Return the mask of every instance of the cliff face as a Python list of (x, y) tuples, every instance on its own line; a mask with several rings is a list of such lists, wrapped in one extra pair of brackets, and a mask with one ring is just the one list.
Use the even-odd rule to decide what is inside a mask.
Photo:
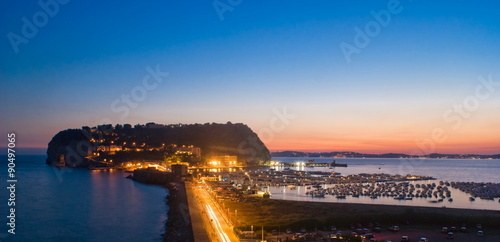
[[(81, 166), (87, 166), (90, 161), (86, 158), (99, 146), (120, 145), (125, 147), (147, 149), (172, 144), (179, 145), (191, 145), (201, 148), (202, 159), (215, 155), (237, 155), (239, 161), (246, 162), (251, 165), (255, 165), (261, 162), (270, 160), (270, 152), (257, 135), (246, 124), (235, 124), (229, 123), (225, 124), (207, 123), (208, 124), (174, 125), (137, 125), (133, 127), (129, 125), (104, 125), (93, 128), (86, 127), (61, 131), (53, 137), (48, 146), (46, 163), (52, 165)], [(138, 156), (162, 156), (162, 152), (141, 152)]]
[(92, 144), (82, 131), (77, 129), (71, 129), (67, 130), (61, 131), (52, 138), (48, 145), (47, 154), (47, 158), (46, 163), (50, 165), (59, 166), (72, 166), (70, 167), (87, 166), (88, 160), (84, 157), (87, 157), (92, 148)]

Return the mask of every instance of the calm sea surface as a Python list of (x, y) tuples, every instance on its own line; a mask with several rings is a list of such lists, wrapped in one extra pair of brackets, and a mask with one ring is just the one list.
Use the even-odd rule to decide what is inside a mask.
[[(438, 180), (428, 181), (414, 181), (413, 184), (436, 183), (440, 181), (463, 181), (500, 183), (500, 160), (476, 160), (454, 159), (418, 159), (414, 160), (402, 159), (373, 159), (351, 158), (314, 158), (316, 163), (331, 163), (334, 159), (338, 163), (348, 164), (348, 167), (335, 167), (333, 170), (326, 167), (317, 167), (313, 168), (303, 167), (298, 167), (294, 169), (309, 171), (317, 171), (338, 172), (344, 175), (365, 173), (408, 174), (426, 176), (432, 176)], [(376, 199), (371, 199), (367, 197), (354, 198), (349, 196), (345, 199), (340, 200), (329, 194), (324, 198), (315, 198), (305, 195), (306, 187), (297, 187), (296, 191), (285, 187), (271, 187), (272, 199), (279, 199), (305, 201), (330, 202), (395, 205), (418, 206), (460, 208), (500, 210), (500, 203), (497, 198), (493, 201), (477, 199), (473, 202), (469, 201), (469, 195), (456, 189), (450, 188), (454, 202), (447, 201), (436, 203), (429, 202), (436, 199), (422, 198), (415, 198), (412, 200), (395, 200), (391, 197), (380, 197)], [(301, 162), (306, 162), (309, 158), (301, 158), (273, 157), (272, 160), (288, 163)]]
[[(0, 209), (0, 214), (3, 221), (0, 226), (0, 241), (161, 241), (161, 236), (168, 209), (164, 201), (168, 191), (162, 187), (140, 184), (125, 178), (128, 174), (120, 171), (92, 171), (85, 169), (74, 169), (68, 168), (58, 169), (45, 165), (45, 156), (18, 156), (16, 163), (16, 173), (18, 181), (16, 185), (16, 235), (7, 234), (7, 202), (8, 190), (2, 189), (0, 193), (1, 204)], [(0, 172), (2, 185), (6, 185), (8, 167), (4, 166), (4, 170)], [(3, 162), (7, 160), (6, 156), (0, 156)]]
[[(7, 188), (0, 192), (0, 215), (3, 221), (0, 226), (0, 241), (160, 241), (167, 210), (164, 199), (168, 191), (161, 187), (140, 184), (124, 178), (127, 174), (120, 171), (91, 171), (86, 169), (56, 168), (45, 165), (45, 156), (18, 156), (16, 163), (16, 173), (18, 180), (16, 187), (16, 235), (7, 235)], [(323, 168), (301, 168), (313, 171), (335, 171), (344, 174), (375, 173), (429, 175), (444, 181), (468, 181), (500, 183), (500, 160), (438, 160), (432, 159), (412, 161), (393, 159), (334, 159), (339, 163), (347, 163), (349, 167)], [(447, 202), (431, 204), (425, 199), (415, 199), (411, 201), (396, 201), (391, 198), (381, 198), (374, 200), (364, 197), (357, 199), (349, 197), (341, 202), (427, 206), (440, 206), (500, 210), (500, 204), (497, 200), (469, 202), (466, 194), (453, 190), (454, 203)], [(285, 199), (309, 201), (340, 202), (332, 196), (313, 199), (305, 195), (306, 188), (300, 187), (294, 191), (281, 187), (273, 187), (271, 191), (274, 199)], [(309, 158), (287, 158), (273, 157), (273, 160), (288, 162), (305, 161)], [(1, 183), (6, 187), (7, 169), (5, 165), (1, 174)], [(331, 158), (315, 158), (316, 162), (332, 162)], [(2, 160), (6, 162), (6, 156), (0, 156)]]
[(312, 168), (303, 167), (303, 170), (316, 171), (333, 171), (338, 172), (344, 175), (364, 173), (376, 173), (399, 174), (405, 175), (407, 174), (427, 176), (431, 176), (439, 180), (458, 181), (487, 182), (500, 183), (500, 160), (485, 160), (453, 159), (406, 159), (350, 158), (300, 158), (278, 157), (272, 157), (272, 160), (289, 163), (298, 162), (305, 162), (310, 159), (314, 159), (316, 163), (330, 163), (334, 160), (338, 163), (348, 164), (348, 167), (336, 167), (332, 169), (320, 167)]

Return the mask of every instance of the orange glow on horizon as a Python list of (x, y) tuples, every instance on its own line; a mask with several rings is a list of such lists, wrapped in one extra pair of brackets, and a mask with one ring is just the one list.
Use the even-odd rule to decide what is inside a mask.
[(395, 153), (426, 155), (431, 153), (454, 154), (500, 154), (500, 137), (496, 137), (493, 133), (485, 134), (476, 133), (476, 135), (471, 135), (470, 132), (461, 132), (456, 134), (446, 135), (444, 141), (440, 142), (433, 140), (431, 135), (420, 135), (417, 139), (408, 134), (407, 136), (396, 135), (392, 137), (382, 136), (360, 136), (352, 135), (352, 138), (344, 136), (337, 138), (329, 138), (322, 135), (316, 137), (312, 135), (302, 136), (286, 135), (275, 137), (272, 141), (267, 143), (263, 140), (270, 151), (291, 151), (314, 152), (328, 152), (343, 151), (376, 154)]

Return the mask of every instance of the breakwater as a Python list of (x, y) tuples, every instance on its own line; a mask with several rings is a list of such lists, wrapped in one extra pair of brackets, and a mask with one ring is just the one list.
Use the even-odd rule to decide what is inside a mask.
[(194, 242), (193, 230), (190, 217), (187, 198), (184, 182), (172, 182), (167, 185), (167, 187), (169, 190), (169, 194), (167, 198), (168, 202), (167, 203), (169, 207), (168, 216), (167, 220), (165, 224), (165, 233), (163, 237), (163, 241), (168, 242)]
[(132, 178), (134, 180), (145, 184), (162, 185), (162, 186), (172, 182), (181, 181), (173, 174), (175, 173), (159, 171), (154, 169), (136, 169), (138, 170), (134, 170)]
[(155, 185), (161, 185), (168, 189), (169, 193), (166, 198), (166, 202), (169, 208), (167, 215), (167, 219), (165, 222), (165, 231), (162, 235), (163, 237), (163, 241), (174, 242), (194, 242), (193, 232), (189, 210), (185, 185), (181, 177), (174, 173), (159, 171), (152, 169), (138, 169), (133, 172), (132, 179), (138, 182)]

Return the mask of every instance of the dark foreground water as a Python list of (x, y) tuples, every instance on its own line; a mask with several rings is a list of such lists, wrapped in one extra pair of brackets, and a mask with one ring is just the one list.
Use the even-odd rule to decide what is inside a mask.
[[(1, 218), (0, 229), (0, 241), (161, 241), (161, 234), (164, 230), (164, 224), (168, 208), (165, 204), (165, 197), (169, 191), (161, 187), (141, 184), (125, 178), (128, 174), (120, 171), (92, 171), (85, 169), (55, 168), (45, 165), (45, 156), (18, 156), (16, 163), (16, 173), (18, 181), (16, 185), (16, 235), (7, 234), (7, 198), (9, 194), (7, 189), (0, 190), (0, 212)], [(2, 187), (6, 186), (7, 174), (7, 169), (6, 165), (0, 170)], [(5, 156), (0, 156), (3, 164), (7, 163)]]

